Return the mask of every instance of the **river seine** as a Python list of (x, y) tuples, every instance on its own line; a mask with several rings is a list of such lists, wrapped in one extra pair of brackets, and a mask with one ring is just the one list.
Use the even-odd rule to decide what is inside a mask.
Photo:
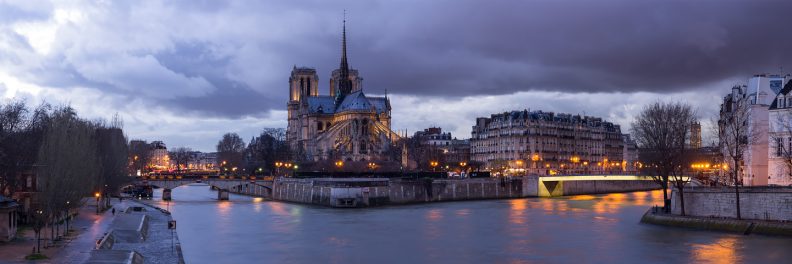
[(177, 229), (186, 263), (792, 263), (792, 239), (752, 235), (748, 236), (654, 226), (639, 223), (642, 214), (653, 205), (661, 203), (662, 192), (645, 192), (574, 196), (561, 198), (536, 198), (439, 203), (382, 207), (367, 209), (336, 209), (271, 201), (232, 194), (229, 201), (216, 201), (217, 194), (205, 185), (190, 185), (173, 189), (173, 201), (167, 204), (158, 200), (159, 191), (154, 197), (162, 208), (169, 207), (178, 223)]

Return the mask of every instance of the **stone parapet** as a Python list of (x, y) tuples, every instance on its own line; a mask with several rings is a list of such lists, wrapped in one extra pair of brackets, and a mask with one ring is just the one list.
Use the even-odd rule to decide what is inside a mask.
[[(792, 187), (760, 186), (762, 187), (740, 187), (740, 212), (743, 219), (775, 221), (792, 221)], [(736, 195), (733, 187), (689, 187), (684, 189), (685, 214), (692, 216), (711, 217), (736, 218)], [(672, 214), (681, 214), (680, 196), (678, 190), (673, 190), (672, 195)]]

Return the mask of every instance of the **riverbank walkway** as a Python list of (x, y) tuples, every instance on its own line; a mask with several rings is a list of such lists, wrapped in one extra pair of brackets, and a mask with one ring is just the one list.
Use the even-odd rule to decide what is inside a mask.
[(141, 201), (131, 200), (125, 200), (120, 204), (116, 205), (116, 219), (109, 227), (110, 237), (102, 241), (102, 249), (92, 251), (88, 263), (122, 263), (124, 255), (118, 252), (137, 252), (144, 262), (153, 264), (164, 263), (172, 264), (179, 263), (184, 263), (180, 244), (175, 230), (169, 229), (169, 223), (172, 219), (170, 212)]

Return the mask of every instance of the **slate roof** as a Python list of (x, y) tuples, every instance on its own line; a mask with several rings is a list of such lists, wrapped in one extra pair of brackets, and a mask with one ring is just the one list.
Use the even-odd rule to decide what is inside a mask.
[(328, 96), (320, 96), (306, 97), (306, 102), (310, 113), (327, 114), (333, 114), (337, 112), (350, 111), (370, 111), (374, 110), (377, 114), (388, 112), (389, 106), (387, 98), (383, 97), (366, 97), (362, 91), (356, 91), (345, 96), (343, 101), (337, 106), (336, 106), (334, 97)]
[(320, 113), (331, 114), (335, 112), (335, 99), (330, 96), (317, 96), (315, 97), (307, 97), (307, 102), (310, 113)]
[(0, 208), (9, 208), (18, 206), (17, 202), (14, 200), (2, 195), (0, 195)]
[(367, 97), (367, 98), (371, 104), (375, 107), (378, 114), (383, 113), (388, 111), (388, 102), (386, 98), (384, 97)]
[(362, 91), (357, 91), (346, 95), (340, 105), (336, 108), (336, 112), (353, 111), (361, 111), (359, 110), (368, 111), (375, 109), (372, 103), (365, 96)]
[[(791, 91), (792, 93), (792, 81), (788, 81), (785, 86), (780, 90), (779, 94), (782, 95), (786, 95), (790, 94)], [(769, 108), (770, 109), (778, 109), (777, 102), (778, 102), (777, 98), (778, 94), (774, 97), (773, 98), (772, 103)]]

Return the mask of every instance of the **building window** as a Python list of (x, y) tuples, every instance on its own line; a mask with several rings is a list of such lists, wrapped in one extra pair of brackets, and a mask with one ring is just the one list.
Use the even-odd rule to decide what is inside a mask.
[(778, 157), (782, 157), (783, 149), (783, 138), (779, 138), (781, 137), (777, 138), (776, 139), (776, 156)]

